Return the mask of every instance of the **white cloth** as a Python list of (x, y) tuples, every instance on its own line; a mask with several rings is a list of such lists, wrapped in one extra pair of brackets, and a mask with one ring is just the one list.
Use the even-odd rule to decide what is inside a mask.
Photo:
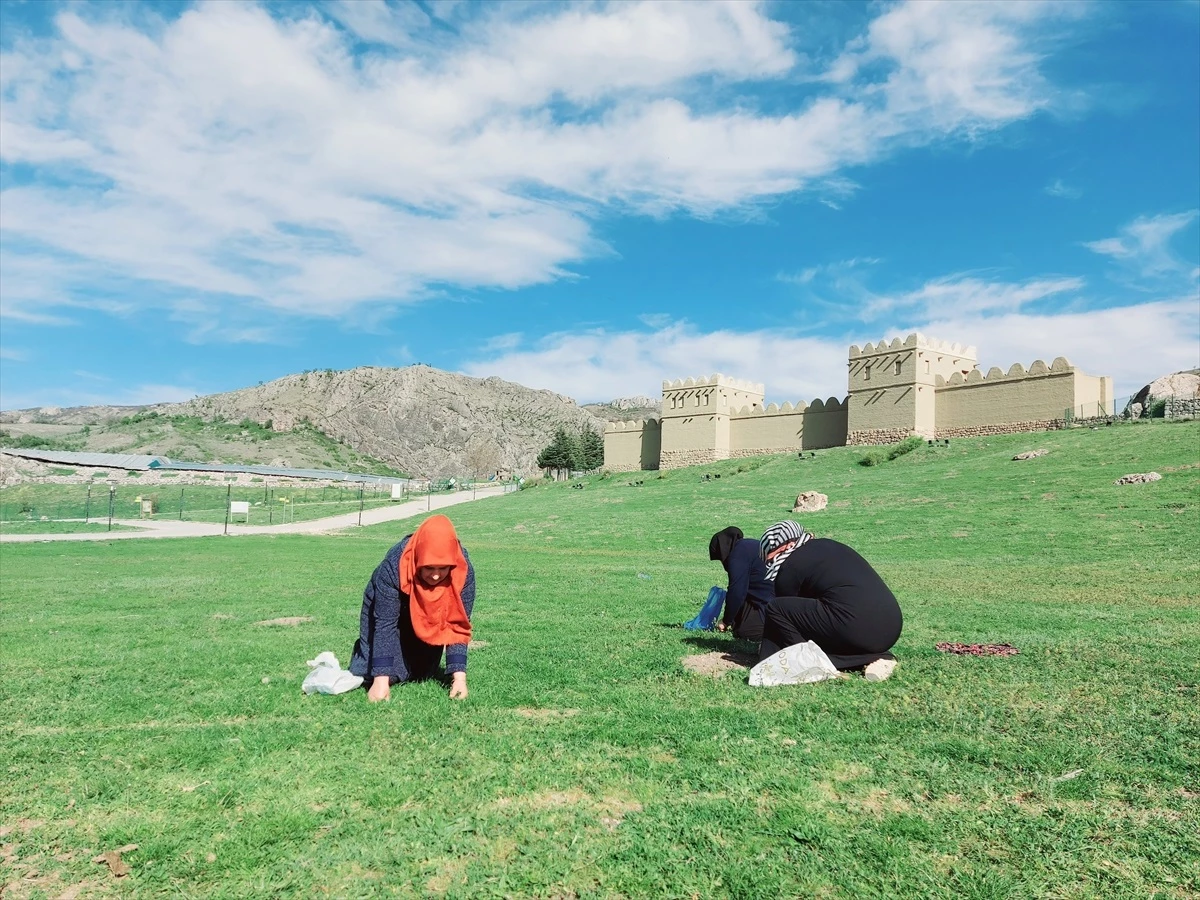
[(816, 682), (838, 677), (839, 672), (827, 656), (816, 643), (809, 641), (787, 647), (760, 662), (751, 669), (749, 676), (749, 685), (765, 687)]
[(363, 678), (342, 669), (335, 655), (330, 651), (321, 652), (315, 659), (307, 662), (311, 670), (302, 684), (302, 691), (306, 694), (318, 693), (327, 694), (341, 694), (362, 686)]

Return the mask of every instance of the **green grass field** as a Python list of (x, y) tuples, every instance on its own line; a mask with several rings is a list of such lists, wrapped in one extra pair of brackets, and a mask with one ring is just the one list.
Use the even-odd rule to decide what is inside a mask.
[[(357, 630), (362, 585), (387, 548), (420, 520), (353, 530), (347, 534), (0, 546), (0, 740), (5, 749), (0, 866), (4, 897), (266, 897), (1091, 898), (1193, 898), (1200, 892), (1200, 423), (1157, 424), (955, 441), (866, 468), (857, 449), (820, 450), (815, 459), (760, 458), (665, 473), (590, 479), (584, 490), (549, 484), (450, 511), (478, 570), (479, 588), (467, 702), (454, 704), (440, 684), (400, 686), (389, 704), (368, 705), (362, 691), (339, 697), (301, 696), (306, 659), (333, 649), (345, 664)], [(849, 542), (877, 566), (901, 600), (906, 619), (896, 676), (881, 685), (854, 678), (799, 687), (750, 689), (741, 671), (714, 678), (686, 672), (682, 657), (740, 646), (729, 638), (674, 628), (695, 613), (722, 570), (706, 558), (709, 535), (732, 523), (752, 533), (786, 516), (801, 489), (828, 493), (829, 509), (799, 517), (815, 533)], [(941, 641), (1013, 642), (1021, 654), (1008, 658), (953, 657), (933, 649)], [(131, 844), (128, 876), (118, 881), (93, 856)], [(1164, 477), (1154, 484), (1114, 486), (1117, 476), (1154, 470)], [(287, 615), (313, 618), (291, 628), (254, 624)], [(1017, 463), (1010, 456), (1042, 446), (1050, 455)]]
[(0, 534), (53, 534), (118, 531), (133, 531), (140, 530), (115, 523), (110, 528), (106, 519), (102, 521), (93, 520), (89, 522), (71, 520), (43, 521), (37, 520), (0, 520)]
[[(228, 492), (225, 483), (176, 485), (168, 483), (140, 483), (129, 477), (113, 492), (113, 512), (115, 518), (136, 519), (141, 517), (141, 499), (153, 501), (155, 513), (148, 518), (202, 522), (224, 522), (227, 500), (248, 502), (252, 505), (247, 524), (263, 525), (305, 521), (358, 511), (360, 504), (358, 485), (321, 487), (258, 485), (234, 485)], [(51, 521), (84, 519), (108, 521), (109, 485), (101, 482), (90, 486), (83, 484), (50, 484), (28, 483), (8, 486), (0, 491), (0, 529), (9, 530), (6, 523), (38, 521), (44, 516)], [(392, 504), (388, 485), (369, 485), (362, 494), (363, 509), (374, 509)], [(405, 499), (422, 499), (425, 493), (406, 494)], [(240, 515), (231, 521), (246, 524), (246, 518)]]

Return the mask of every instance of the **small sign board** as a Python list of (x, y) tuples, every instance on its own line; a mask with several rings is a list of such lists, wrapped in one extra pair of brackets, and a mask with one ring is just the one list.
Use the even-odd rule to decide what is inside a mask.
[(153, 506), (153, 499), (141, 499), (140, 502), (141, 515), (144, 517), (152, 515), (154, 511)]
[(249, 501), (230, 501), (230, 511), (231, 515), (244, 515), (248, 516), (250, 505)]
[(403, 499), (404, 493), (404, 485), (399, 483), (395, 483), (391, 485), (391, 500), (398, 500)]

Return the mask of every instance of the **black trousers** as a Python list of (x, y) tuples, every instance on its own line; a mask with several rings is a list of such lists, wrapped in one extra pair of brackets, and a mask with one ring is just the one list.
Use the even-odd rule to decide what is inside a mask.
[(811, 640), (821, 648), (839, 670), (859, 669), (880, 658), (895, 658), (888, 652), (899, 637), (901, 628), (898, 607), (894, 616), (886, 608), (875, 615), (868, 614), (846, 617), (822, 600), (797, 597), (777, 597), (767, 608), (759, 654), (760, 661), (789, 646)]

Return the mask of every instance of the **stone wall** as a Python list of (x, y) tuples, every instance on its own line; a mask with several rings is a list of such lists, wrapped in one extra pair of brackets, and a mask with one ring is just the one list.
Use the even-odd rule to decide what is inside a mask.
[(1200, 398), (1188, 398), (1170, 397), (1166, 399), (1164, 414), (1165, 418), (1200, 417)]
[(1064, 427), (1064, 420), (1060, 418), (1052, 420), (1028, 421), (999, 424), (964, 426), (939, 429), (936, 438), (950, 438), (973, 437), (1040, 431), (1060, 430)]
[[(720, 454), (716, 449), (690, 449), (688, 450), (665, 450), (661, 453), (659, 467), (664, 470), (704, 464), (729, 459), (730, 455), (729, 451)], [(752, 452), (745, 455), (758, 455)]]
[(896, 428), (892, 429), (872, 429), (852, 431), (848, 434), (846, 444), (852, 446), (892, 444), (904, 440), (912, 433), (910, 429)]
[[(849, 393), (846, 399), (814, 400), (812, 404), (761, 407), (763, 385), (717, 376), (663, 382), (663, 418), (655, 447), (615, 428), (606, 429), (606, 466), (626, 472), (637, 458), (645, 470), (655, 458), (663, 470), (752, 456), (849, 445), (892, 445), (915, 433), (928, 438), (981, 436), (1065, 428), (1072, 409), (1096, 419), (1076, 418), (1074, 425), (1108, 421), (1112, 414), (1112, 379), (1079, 373), (1065, 358), (1056, 358), (1050, 366), (1038, 359), (1027, 369), (1016, 363), (1006, 372), (994, 367), (985, 375), (975, 366), (975, 347), (933, 340), (915, 333), (906, 338), (849, 348)], [(1184, 416), (1200, 413), (1199, 400), (1175, 406)]]

